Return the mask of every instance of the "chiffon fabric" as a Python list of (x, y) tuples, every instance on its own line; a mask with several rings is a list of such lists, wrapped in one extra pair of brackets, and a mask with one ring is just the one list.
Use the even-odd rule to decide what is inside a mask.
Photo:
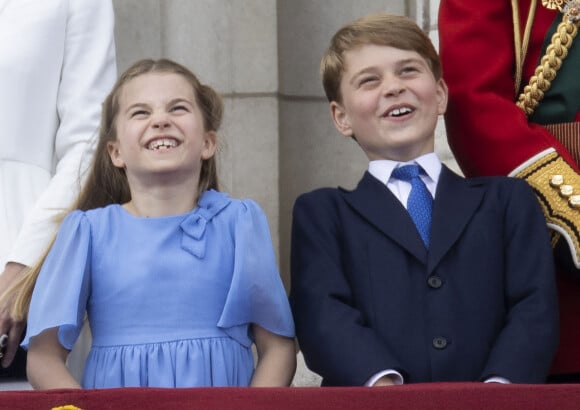
[(40, 274), (32, 298), (24, 347), (28, 347), (31, 338), (49, 328), (58, 327), (59, 342), (67, 349), (71, 348), (79, 334), (86, 311), (93, 336), (93, 343), (85, 367), (82, 385), (86, 388), (100, 388), (146, 386), (159, 387), (248, 386), (253, 372), (251, 323), (280, 335), (294, 338), (294, 326), (285, 291), (278, 272), (266, 218), (257, 204), (250, 200), (236, 200), (213, 190), (204, 193), (197, 208), (187, 214), (154, 218), (135, 217), (117, 204), (84, 212), (75, 210), (65, 218)]

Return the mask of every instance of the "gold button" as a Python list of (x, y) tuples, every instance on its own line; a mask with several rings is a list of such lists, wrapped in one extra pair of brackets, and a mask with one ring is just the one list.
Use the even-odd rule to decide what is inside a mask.
[(580, 195), (573, 195), (569, 198), (568, 202), (570, 207), (576, 209), (580, 208)]
[(562, 185), (560, 188), (560, 195), (563, 197), (567, 198), (571, 196), (574, 192), (574, 190), (573, 186), (569, 185)]
[(559, 187), (564, 183), (564, 179), (562, 175), (553, 175), (550, 180), (550, 185), (553, 187)]

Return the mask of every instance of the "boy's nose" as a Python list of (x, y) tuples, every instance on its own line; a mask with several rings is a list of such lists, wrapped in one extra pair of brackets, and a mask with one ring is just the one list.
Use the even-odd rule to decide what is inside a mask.
[(396, 80), (392, 80), (388, 81), (385, 81), (385, 82), (383, 86), (383, 94), (386, 96), (397, 96), (403, 93), (406, 89), (404, 83), (400, 81)]

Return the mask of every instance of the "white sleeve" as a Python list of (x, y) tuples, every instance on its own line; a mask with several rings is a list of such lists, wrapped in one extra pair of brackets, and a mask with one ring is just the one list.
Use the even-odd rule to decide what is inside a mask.
[(60, 123), (54, 140), (55, 173), (36, 203), (25, 219), (7, 260), (32, 265), (47, 247), (56, 229), (54, 216), (70, 206), (79, 190), (81, 177), (91, 161), (94, 151), (100, 121), (101, 105), (116, 79), (116, 69), (114, 35), (114, 12), (111, 0), (69, 0), (63, 62), (57, 100), (57, 109)]

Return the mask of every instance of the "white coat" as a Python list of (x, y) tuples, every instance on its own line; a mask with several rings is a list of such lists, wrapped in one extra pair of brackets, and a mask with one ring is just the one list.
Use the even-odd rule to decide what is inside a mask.
[(0, 273), (8, 260), (31, 266), (44, 251), (55, 231), (54, 215), (68, 207), (78, 192), (81, 169), (87, 166), (92, 156), (97, 136), (102, 103), (116, 79), (113, 6), (111, 0), (0, 0)]
[[(97, 137), (102, 103), (116, 80), (116, 68), (114, 38), (114, 12), (111, 0), (0, 0), (0, 273), (4, 270), (5, 263), (11, 261), (31, 266), (42, 255), (56, 231), (55, 215), (68, 208), (79, 191), (81, 176), (92, 158)], [(70, 371), (78, 379), (82, 373), (83, 363), (91, 340), (86, 328), (69, 358)], [(28, 388), (26, 383), (8, 385), (10, 389)]]

